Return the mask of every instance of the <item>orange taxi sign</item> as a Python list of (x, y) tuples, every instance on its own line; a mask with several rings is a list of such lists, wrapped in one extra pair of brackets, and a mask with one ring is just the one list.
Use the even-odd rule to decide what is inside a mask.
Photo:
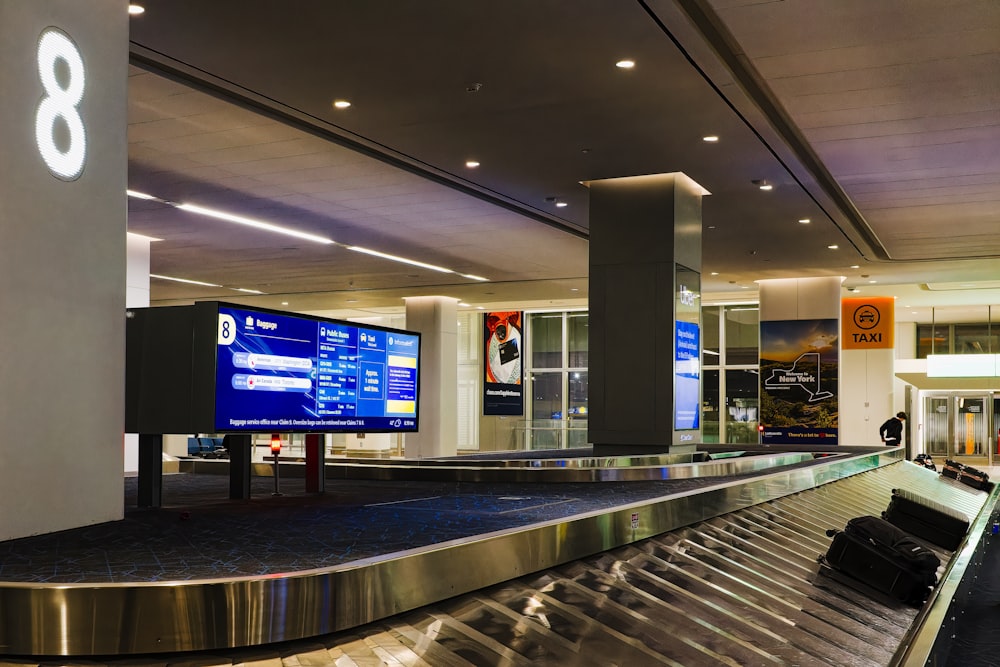
[(841, 349), (885, 349), (894, 347), (894, 307), (895, 299), (891, 297), (876, 297), (872, 298), (842, 298), (841, 327), (842, 331), (841, 340)]

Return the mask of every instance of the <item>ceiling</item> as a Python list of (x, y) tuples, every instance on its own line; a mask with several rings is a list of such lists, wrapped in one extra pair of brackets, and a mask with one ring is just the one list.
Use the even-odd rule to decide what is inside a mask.
[[(366, 0), (362, 2), (247, 0), (143, 0), (146, 12), (130, 19), (129, 188), (156, 199), (129, 198), (129, 231), (153, 237), (150, 272), (216, 286), (151, 279), (153, 305), (214, 298), (302, 311), (359, 314), (400, 311), (406, 296), (436, 294), (457, 297), (472, 308), (586, 305), (588, 180), (681, 170), (710, 191), (703, 204), (703, 290), (708, 301), (752, 299), (755, 279), (840, 275), (861, 294), (897, 294), (912, 309), (1000, 301), (1000, 2), (920, 0), (845, 0), (819, 5), (808, 0), (515, 0), (504, 2)], [(315, 235), (333, 243), (285, 236), (176, 208), (189, 203)], [(408, 258), (422, 267), (366, 254), (360, 248)], [(633, 69), (615, 67), (625, 58), (635, 61)]]

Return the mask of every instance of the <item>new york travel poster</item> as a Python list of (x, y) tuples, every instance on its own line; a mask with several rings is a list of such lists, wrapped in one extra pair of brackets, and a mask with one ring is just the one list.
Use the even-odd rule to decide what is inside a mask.
[(838, 428), (838, 376), (839, 354), (838, 335), (839, 323), (837, 319), (762, 321), (760, 325), (760, 422), (763, 427), (762, 444), (836, 444)]

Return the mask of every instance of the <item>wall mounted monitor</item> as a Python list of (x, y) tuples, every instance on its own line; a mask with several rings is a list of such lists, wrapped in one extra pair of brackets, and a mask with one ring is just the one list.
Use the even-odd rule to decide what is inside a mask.
[(391, 432), (416, 431), (418, 422), (420, 334), (412, 332), (216, 302), (203, 302), (188, 307), (131, 309), (127, 329), (127, 431), (155, 433), (236, 432)]

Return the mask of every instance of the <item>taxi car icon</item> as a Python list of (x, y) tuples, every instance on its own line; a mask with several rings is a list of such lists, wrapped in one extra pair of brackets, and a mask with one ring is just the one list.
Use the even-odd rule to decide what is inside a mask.
[(870, 311), (865, 311), (858, 314), (858, 319), (859, 323), (874, 323), (875, 319), (875, 314)]

